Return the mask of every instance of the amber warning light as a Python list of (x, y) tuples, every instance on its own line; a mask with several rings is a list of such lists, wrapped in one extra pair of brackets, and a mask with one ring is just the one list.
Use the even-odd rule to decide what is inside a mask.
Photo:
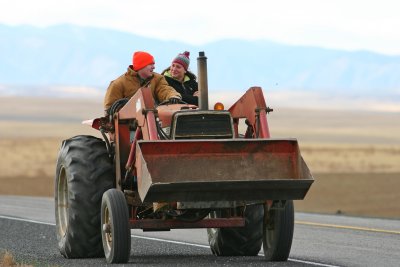
[(216, 104), (215, 102), (214, 109), (215, 110), (224, 110), (224, 106), (221, 102), (217, 102)]

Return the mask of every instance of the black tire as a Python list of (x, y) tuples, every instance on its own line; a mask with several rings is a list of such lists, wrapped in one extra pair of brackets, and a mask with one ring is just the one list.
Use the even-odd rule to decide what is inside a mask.
[(293, 236), (294, 226), (294, 206), (292, 200), (288, 200), (285, 205), (283, 209), (272, 209), (267, 212), (267, 206), (265, 206), (265, 218), (263, 228), (263, 248), (266, 261), (287, 261), (291, 248)]
[(129, 223), (129, 217), (128, 208), (124, 194), (120, 190), (114, 189), (110, 189), (104, 193), (102, 200), (101, 213), (102, 237), (104, 251), (106, 259), (108, 263), (127, 263), (129, 259), (131, 248), (131, 239)]
[(115, 181), (112, 161), (108, 155), (105, 142), (98, 138), (91, 136), (86, 136), (80, 135), (63, 141), (62, 145), (59, 152), (57, 163), (55, 181), (55, 205), (56, 231), (59, 249), (61, 254), (67, 258), (79, 258), (104, 257), (101, 236), (101, 225), (100, 221), (101, 203), (103, 193), (114, 186)]
[[(245, 211), (245, 226), (238, 228), (213, 228), (207, 229), (208, 235), (208, 240), (213, 254), (219, 256), (256, 256), (259, 252), (262, 246), (263, 230), (263, 211), (264, 213), (263, 205), (247, 205)], [(210, 218), (217, 218), (222, 217), (220, 211), (210, 213)]]

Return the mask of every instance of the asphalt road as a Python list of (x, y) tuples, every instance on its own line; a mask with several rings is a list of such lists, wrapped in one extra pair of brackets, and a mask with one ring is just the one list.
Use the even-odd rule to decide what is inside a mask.
[[(391, 220), (314, 214), (296, 213), (296, 222), (292, 248), (288, 263), (266, 263), (261, 255), (257, 257), (217, 257), (212, 254), (208, 245), (206, 229), (196, 229), (174, 230), (167, 232), (143, 232), (139, 230), (132, 230), (132, 247), (130, 261), (125, 266), (218, 266), (400, 266), (400, 220)], [(104, 258), (90, 259), (66, 259), (58, 252), (54, 222), (54, 206), (52, 198), (0, 196), (0, 252), (8, 250), (20, 261), (39, 266), (107, 266)]]

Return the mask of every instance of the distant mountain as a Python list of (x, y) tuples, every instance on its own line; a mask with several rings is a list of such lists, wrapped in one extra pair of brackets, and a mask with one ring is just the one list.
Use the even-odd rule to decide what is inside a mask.
[(149, 51), (156, 57), (156, 71), (161, 72), (179, 52), (186, 50), (191, 52), (191, 69), (196, 73), (198, 51), (205, 51), (208, 61), (208, 80), (210, 90), (219, 90), (243, 91), (254, 85), (273, 91), (302, 91), (323, 93), (328, 95), (375, 96), (391, 96), (400, 97), (400, 56), (388, 56), (365, 51), (353, 52), (323, 49), (315, 47), (291, 46), (265, 41), (224, 40), (200, 46), (194, 46), (178, 42), (158, 40), (112, 30), (68, 25), (61, 25), (44, 28), (25, 26), (12, 26), (0, 25), (0, 94), (9, 88), (16, 90), (26, 90), (28, 94), (36, 93), (27, 91), (28, 86), (33, 85), (37, 88), (60, 86), (74, 86), (96, 88), (103, 94), (110, 81), (122, 74), (131, 62), (132, 53), (137, 50)]

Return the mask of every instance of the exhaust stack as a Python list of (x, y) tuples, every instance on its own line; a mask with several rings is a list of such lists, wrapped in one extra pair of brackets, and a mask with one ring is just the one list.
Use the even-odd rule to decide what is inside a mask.
[(208, 110), (208, 90), (207, 69), (207, 57), (206, 57), (204, 52), (199, 52), (199, 57), (197, 58), (198, 66), (198, 89), (200, 94), (199, 101), (199, 109), (202, 110)]

